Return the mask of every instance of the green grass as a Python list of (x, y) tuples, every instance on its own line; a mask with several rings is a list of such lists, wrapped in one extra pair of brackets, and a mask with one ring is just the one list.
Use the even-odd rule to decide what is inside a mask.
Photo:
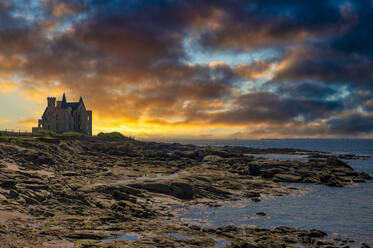
[(0, 141), (5, 142), (9, 142), (11, 138), (10, 136), (0, 136)]
[(50, 136), (54, 137), (52, 136), (57, 136), (57, 133), (49, 130), (40, 129), (42, 130), (37, 131), (39, 132), (33, 133), (33, 136)]
[[(0, 132), (0, 142), (23, 143), (34, 143), (32, 144), (41, 143), (55, 143), (62, 142), (63, 137), (91, 137), (85, 133), (77, 132), (66, 132), (61, 134), (48, 130), (42, 129), (35, 133), (22, 133), (20, 134), (16, 132)], [(109, 132), (107, 133), (101, 132), (94, 137), (110, 140), (135, 140), (131, 137), (125, 136), (119, 132)], [(62, 146), (63, 148), (67, 148), (69, 146), (63, 143)]]
[(24, 136), (0, 136), (0, 142), (7, 142), (15, 144), (27, 144), (25, 143), (32, 144), (41, 144), (41, 142), (37, 139), (40, 137)]
[(77, 132), (65, 132), (59, 135), (62, 136), (86, 136), (88, 135), (83, 133)]

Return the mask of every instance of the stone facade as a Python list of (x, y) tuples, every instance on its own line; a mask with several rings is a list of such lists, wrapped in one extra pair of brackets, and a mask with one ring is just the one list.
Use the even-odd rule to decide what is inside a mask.
[(65, 94), (63, 94), (62, 101), (56, 101), (56, 97), (48, 97), (47, 99), (48, 105), (43, 113), (42, 118), (38, 120), (38, 127), (33, 128), (32, 131), (36, 132), (41, 129), (53, 131), (57, 133), (70, 132), (79, 132), (84, 133), (88, 135), (92, 135), (92, 111), (86, 109), (83, 100), (81, 96), (79, 102), (67, 102)]

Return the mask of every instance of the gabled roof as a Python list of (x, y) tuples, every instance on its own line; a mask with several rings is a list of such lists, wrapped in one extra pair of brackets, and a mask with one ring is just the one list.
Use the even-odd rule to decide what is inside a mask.
[(80, 97), (79, 102), (68, 102), (67, 103), (65, 94), (64, 92), (62, 100), (61, 107), (62, 108), (66, 109), (70, 107), (72, 108), (72, 111), (74, 111), (78, 108), (81, 103), (84, 108), (85, 108), (85, 107), (82, 97)]
[(68, 107), (71, 107), (72, 109), (72, 111), (74, 111), (79, 107), (80, 103), (81, 102), (69, 102), (71, 103), (66, 103), (68, 109)]
[(82, 97), (80, 95), (79, 103), (82, 104), (82, 105), (85, 110), (85, 107)]

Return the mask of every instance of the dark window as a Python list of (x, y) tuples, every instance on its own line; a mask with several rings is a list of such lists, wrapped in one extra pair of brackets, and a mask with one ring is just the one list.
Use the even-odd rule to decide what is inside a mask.
[(56, 120), (58, 120), (58, 113), (56, 116)]

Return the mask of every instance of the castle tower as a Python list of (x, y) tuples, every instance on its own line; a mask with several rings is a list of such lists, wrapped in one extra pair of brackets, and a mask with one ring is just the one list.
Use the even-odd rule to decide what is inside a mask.
[(48, 97), (47, 99), (49, 109), (50, 108), (55, 108), (56, 106), (56, 97)]

